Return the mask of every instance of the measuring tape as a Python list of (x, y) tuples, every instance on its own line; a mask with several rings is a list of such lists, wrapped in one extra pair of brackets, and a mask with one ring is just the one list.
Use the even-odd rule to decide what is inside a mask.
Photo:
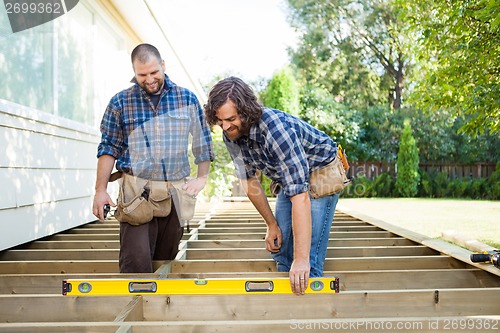
[[(135, 280), (125, 279), (95, 279), (85, 280), (73, 279), (63, 280), (62, 294), (72, 296), (119, 296), (135, 294), (147, 295), (151, 294), (156, 295), (182, 295), (191, 294), (204, 295), (227, 294), (292, 294), (290, 280), (286, 278), (267, 279), (263, 278), (241, 279), (233, 279), (214, 278), (210, 279), (139, 279)], [(323, 277), (321, 278), (310, 278), (308, 288), (305, 292), (307, 294), (313, 294), (318, 293), (322, 294), (339, 292), (339, 280), (335, 277)]]

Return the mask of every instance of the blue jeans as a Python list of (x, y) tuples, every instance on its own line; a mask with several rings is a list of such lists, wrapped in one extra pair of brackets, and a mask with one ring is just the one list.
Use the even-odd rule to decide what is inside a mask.
[[(311, 204), (312, 232), (310, 254), (310, 277), (321, 277), (323, 273), (324, 262), (325, 260), (331, 226), (332, 225), (335, 209), (338, 201), (339, 193), (316, 199), (310, 198)], [(292, 214), (292, 204), (290, 199), (284, 195), (281, 189), (276, 200), (275, 216), (282, 233), (282, 244), (279, 252), (272, 253), (272, 257), (277, 263), (278, 272), (289, 272), (293, 261), (293, 249)]]

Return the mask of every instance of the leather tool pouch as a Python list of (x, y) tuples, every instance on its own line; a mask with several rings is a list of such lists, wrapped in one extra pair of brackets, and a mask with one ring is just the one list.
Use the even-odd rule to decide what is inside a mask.
[(120, 186), (115, 217), (119, 222), (126, 222), (132, 225), (140, 225), (149, 222), (155, 217), (161, 217), (168, 216), (171, 211), (171, 196), (168, 187), (168, 183), (164, 181), (153, 181), (144, 179), (126, 174), (123, 174), (120, 180)]
[(352, 182), (352, 179), (347, 177), (347, 171), (349, 167), (345, 153), (345, 152), (339, 144), (336, 157), (334, 160), (324, 167), (314, 171), (310, 175), (310, 194), (312, 198), (318, 198), (340, 192), (342, 190)]
[(171, 193), (179, 220), (181, 221), (181, 225), (186, 221), (188, 221), (192, 219), (194, 215), (196, 203), (196, 197), (189, 194), (182, 188), (188, 180), (187, 178), (184, 180), (174, 181), (170, 181), (169, 184), (171, 189)]

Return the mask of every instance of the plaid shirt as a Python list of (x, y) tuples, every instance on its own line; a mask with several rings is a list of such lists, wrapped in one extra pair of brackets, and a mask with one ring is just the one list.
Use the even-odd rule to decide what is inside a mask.
[(224, 139), (234, 163), (237, 176), (241, 178), (247, 178), (255, 176), (256, 170), (260, 170), (272, 180), (280, 182), (285, 194), (290, 197), (305, 192), (309, 190), (309, 178), (310, 172), (320, 168), (334, 160), (337, 152), (337, 145), (329, 136), (305, 122), (285, 112), (268, 108), (263, 108), (263, 113), (259, 122), (251, 127), (248, 136), (242, 137), (233, 142), (224, 135)]
[(156, 180), (177, 180), (182, 179), (190, 175), (190, 167), (188, 155), (189, 133), (192, 137), (192, 150), (196, 164), (205, 161), (213, 160), (213, 151), (210, 130), (206, 122), (199, 102), (192, 92), (175, 84), (165, 74), (165, 83), (157, 107), (153, 105), (149, 95), (136, 83), (131, 87), (120, 92), (111, 99), (104, 114), (100, 127), (102, 138), (98, 148), (97, 156), (110, 155), (116, 158), (116, 169), (128, 173), (147, 179)]

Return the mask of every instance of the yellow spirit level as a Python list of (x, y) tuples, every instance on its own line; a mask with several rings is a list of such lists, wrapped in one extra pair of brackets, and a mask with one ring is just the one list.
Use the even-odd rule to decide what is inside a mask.
[[(63, 280), (62, 294), (72, 296), (119, 296), (135, 294), (148, 295), (182, 295), (191, 294), (204, 295), (227, 294), (292, 294), (290, 283), (288, 278), (281, 278), (267, 279), (263, 278), (241, 279), (235, 279), (212, 278), (210, 279), (139, 279), (135, 280), (127, 279), (91, 279), (87, 280), (73, 279)], [(305, 293), (307, 294), (322, 293), (339, 293), (339, 282), (337, 277), (323, 277), (321, 278), (310, 278), (308, 288)]]

